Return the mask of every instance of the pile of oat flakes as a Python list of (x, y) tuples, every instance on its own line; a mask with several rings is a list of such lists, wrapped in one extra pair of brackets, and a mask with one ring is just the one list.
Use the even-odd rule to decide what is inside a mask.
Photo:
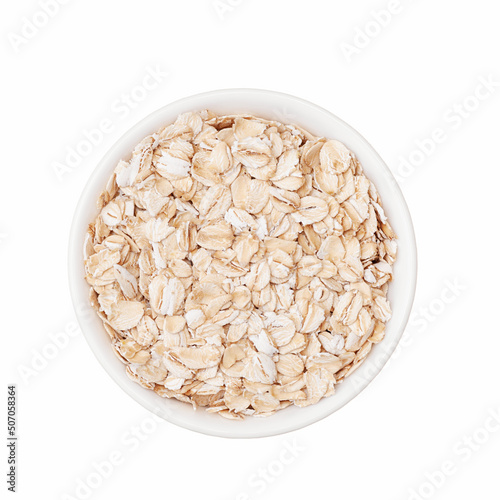
[(90, 299), (131, 379), (161, 396), (178, 399), (237, 420), (247, 415), (267, 416), (292, 404), (305, 407), (333, 394), (337, 384), (361, 364), (375, 344), (381, 341), (391, 312), (386, 296), (397, 248), (395, 236), (384, 213), (378, 193), (352, 152), (338, 141), (315, 137), (296, 127), (249, 116), (221, 116), (207, 111), (180, 115), (174, 123), (147, 137), (136, 147), (130, 161), (120, 161), (98, 201), (99, 215), (89, 228), (85, 246), (86, 279), (91, 287)]

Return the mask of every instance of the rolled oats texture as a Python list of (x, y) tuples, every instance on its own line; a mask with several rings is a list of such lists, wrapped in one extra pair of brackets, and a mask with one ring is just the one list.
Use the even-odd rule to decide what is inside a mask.
[(90, 301), (102, 321), (114, 351), (132, 380), (166, 398), (174, 398), (233, 420), (248, 416), (268, 416), (291, 405), (308, 406), (334, 394), (336, 386), (365, 360), (374, 344), (381, 342), (391, 314), (387, 293), (398, 246), (375, 186), (365, 175), (354, 154), (342, 142), (313, 136), (298, 127), (247, 115), (219, 116), (207, 110), (179, 115), (177, 120), (139, 142), (128, 161), (119, 162), (98, 200), (99, 215), (89, 227), (84, 250), (86, 279), (90, 287)]

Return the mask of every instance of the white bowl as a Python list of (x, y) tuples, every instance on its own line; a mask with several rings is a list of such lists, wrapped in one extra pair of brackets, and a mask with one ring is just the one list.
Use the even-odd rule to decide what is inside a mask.
[[(299, 429), (322, 419), (338, 410), (360, 393), (380, 371), (395, 349), (402, 335), (410, 314), (416, 283), (416, 247), (412, 221), (402, 194), (394, 178), (383, 160), (363, 137), (350, 126), (326, 110), (302, 99), (277, 92), (249, 89), (227, 89), (191, 96), (165, 106), (139, 122), (116, 143), (100, 162), (88, 182), (78, 203), (71, 231), (69, 249), (69, 279), (72, 298), (81, 328), (92, 350), (106, 371), (122, 389), (144, 407), (170, 422), (191, 430), (215, 436), (245, 438), (271, 436)], [(220, 114), (248, 113), (288, 123), (294, 123), (316, 135), (339, 140), (356, 154), (369, 178), (375, 183), (390, 221), (398, 236), (399, 251), (394, 271), (394, 279), (390, 286), (389, 297), (393, 310), (393, 316), (387, 326), (385, 339), (373, 348), (367, 359), (358, 370), (338, 386), (336, 394), (306, 408), (289, 407), (268, 418), (247, 418), (243, 421), (230, 421), (200, 409), (194, 411), (190, 405), (173, 400), (165, 399), (131, 381), (126, 375), (124, 366), (114, 354), (108, 337), (96, 313), (89, 308), (88, 301), (89, 288), (84, 279), (83, 251), (84, 237), (87, 226), (97, 216), (96, 201), (118, 161), (129, 158), (135, 145), (162, 126), (173, 122), (180, 113), (208, 109)]]

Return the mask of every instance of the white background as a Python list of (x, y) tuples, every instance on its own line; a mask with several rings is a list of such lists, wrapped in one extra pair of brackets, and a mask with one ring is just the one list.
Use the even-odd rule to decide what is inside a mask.
[[(2, 66), (1, 93), (2, 139), (0, 243), (2, 324), (2, 385), (18, 384), (18, 499), (196, 498), (213, 499), (335, 498), (376, 500), (434, 498), (455, 500), (499, 498), (500, 426), (488, 415), (500, 412), (498, 221), (500, 94), (498, 7), (492, 0), (400, 0), (359, 0), (355, 2), (308, 0), (221, 0), (218, 10), (212, 0), (169, 1), (69, 0), (42, 27), (28, 28), (24, 18), (44, 24), (38, 1), (3, 2), (0, 19)], [(78, 198), (95, 165), (112, 144), (138, 120), (173, 100), (202, 91), (228, 87), (259, 87), (291, 93), (321, 105), (353, 125), (372, 143), (399, 178), (414, 220), (419, 250), (419, 281), (413, 316), (397, 355), (370, 387), (340, 412), (308, 428), (281, 437), (242, 441), (208, 437), (158, 422), (114, 384), (95, 359), (81, 334), (68, 336), (75, 320), (67, 287), (66, 252), (71, 219)], [(68, 148), (75, 148), (105, 118), (112, 128), (71, 171), (56, 174), (55, 163), (64, 164)], [(109, 455), (122, 457), (108, 478), (97, 477), (93, 464), (109, 460)], [(137, 90), (150, 68), (166, 73), (152, 90)], [(372, 12), (390, 8), (395, 12), (382, 28)], [(117, 102), (133, 91), (140, 101), (126, 106)], [(286, 446), (296, 447), (298, 456), (286, 455), (286, 464), (280, 461)], [(417, 140), (427, 143), (427, 154), (415, 153)], [(428, 143), (437, 127), (440, 145)], [(143, 425), (140, 437), (133, 438), (134, 427)], [(493, 80), (489, 93), (480, 81)], [(92, 489), (76, 488), (89, 479)], [(357, 51), (349, 58), (346, 43)], [(61, 347), (53, 348), (56, 333)], [(412, 162), (402, 167), (402, 157)]]

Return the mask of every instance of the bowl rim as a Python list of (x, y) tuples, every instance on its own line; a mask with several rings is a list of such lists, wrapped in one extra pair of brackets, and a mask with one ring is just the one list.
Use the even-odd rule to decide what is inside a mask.
[[(253, 438), (277, 436), (303, 428), (324, 419), (342, 408), (357, 396), (375, 379), (394, 353), (406, 328), (413, 305), (416, 290), (418, 265), (416, 240), (412, 218), (402, 191), (391, 171), (383, 159), (368, 141), (353, 127), (330, 111), (305, 99), (279, 91), (253, 88), (227, 88), (198, 93), (173, 101), (161, 107), (139, 120), (120, 136), (96, 164), (81, 193), (73, 215), (69, 237), (68, 254), (68, 282), (74, 310), (82, 332), (91, 350), (105, 371), (123, 391), (145, 408), (163, 419), (183, 428), (211, 436), (231, 438)], [(153, 122), (170, 108), (186, 105), (197, 99), (226, 96), (239, 93), (273, 96), (294, 102), (323, 114), (344, 128), (366, 147), (382, 168), (386, 177), (392, 182), (399, 207), (403, 214), (407, 228), (408, 251), (411, 268), (406, 270), (408, 282), (406, 302), (401, 318), (398, 332), (392, 346), (387, 349), (370, 376), (360, 384), (358, 389), (352, 392), (351, 396), (333, 409), (305, 419), (302, 423), (286, 426), (281, 430), (268, 432), (262, 424), (262, 431), (249, 433), (241, 432), (207, 430), (204, 426), (185, 421), (172, 414), (165, 415), (164, 411), (133, 392), (130, 385), (135, 383), (128, 379), (129, 384), (122, 381), (109, 366), (85, 324), (84, 317), (87, 312), (80, 307), (78, 287), (83, 277), (77, 271), (77, 261), (81, 264), (82, 250), (76, 243), (82, 227), (79, 223), (83, 218), (83, 214), (89, 203), (88, 197), (95, 180), (117, 152), (126, 145), (131, 151), (136, 144), (130, 144), (130, 139), (138, 129), (150, 122)]]

